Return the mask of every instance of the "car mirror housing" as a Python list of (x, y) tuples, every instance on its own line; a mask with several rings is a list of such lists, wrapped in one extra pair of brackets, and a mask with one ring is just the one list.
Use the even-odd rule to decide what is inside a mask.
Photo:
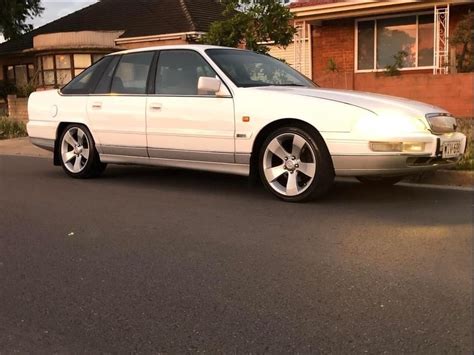
[(222, 84), (220, 79), (211, 77), (201, 77), (203, 76), (199, 77), (198, 86), (198, 92), (201, 93), (209, 93), (216, 94), (220, 91), (221, 87)]

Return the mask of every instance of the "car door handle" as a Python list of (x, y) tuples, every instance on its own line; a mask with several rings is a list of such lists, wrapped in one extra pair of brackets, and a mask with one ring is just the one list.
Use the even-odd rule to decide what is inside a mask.
[(158, 111), (162, 109), (162, 104), (160, 103), (151, 103), (150, 106), (150, 110), (154, 111)]
[(102, 103), (98, 102), (94, 102), (92, 105), (92, 108), (95, 109), (101, 109), (102, 107)]

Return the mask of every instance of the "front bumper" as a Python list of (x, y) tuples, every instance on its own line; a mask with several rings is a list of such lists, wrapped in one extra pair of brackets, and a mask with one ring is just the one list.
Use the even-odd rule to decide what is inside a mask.
[(337, 176), (397, 176), (410, 175), (442, 168), (447, 168), (454, 167), (461, 158), (443, 159), (427, 156), (416, 156), (416, 157), (405, 155), (393, 156), (395, 155), (383, 156), (333, 156), (333, 162)]
[(411, 175), (427, 171), (431, 171), (441, 168), (447, 168), (454, 167), (462, 157), (462, 155), (451, 158), (443, 158), (442, 146), (446, 142), (457, 141), (461, 142), (461, 152), (465, 152), (467, 145), (466, 136), (460, 133), (454, 133), (437, 136), (429, 134), (428, 135), (413, 137), (398, 137), (392, 141), (417, 141), (426, 143), (426, 151), (418, 153), (375, 153), (370, 151), (368, 141), (351, 144), (351, 148), (359, 147), (358, 153), (354, 153), (353, 149), (350, 154), (333, 154), (332, 157), (336, 175), (341, 176), (398, 176)]

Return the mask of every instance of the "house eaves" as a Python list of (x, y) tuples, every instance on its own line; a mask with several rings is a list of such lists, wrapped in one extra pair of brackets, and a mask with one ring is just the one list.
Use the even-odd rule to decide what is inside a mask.
[(159, 35), (142, 36), (136, 37), (130, 37), (118, 38), (114, 41), (117, 46), (126, 44), (137, 43), (161, 41), (176, 40), (185, 40), (190, 37), (194, 38), (202, 36), (205, 32), (193, 31), (183, 32), (167, 34)]
[(423, 1), (403, 0), (385, 1), (362, 0), (358, 1), (352, 1), (336, 2), (327, 4), (292, 7), (291, 11), (294, 15), (296, 19), (315, 20), (325, 20), (345, 18), (377, 15), (389, 12), (416, 11), (436, 7), (434, 6), (453, 5), (472, 4), (472, 0), (456, 0), (434, 1)]

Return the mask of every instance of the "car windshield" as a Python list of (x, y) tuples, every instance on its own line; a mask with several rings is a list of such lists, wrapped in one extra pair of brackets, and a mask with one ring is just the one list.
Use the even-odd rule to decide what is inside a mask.
[(205, 51), (209, 56), (219, 67), (233, 82), (238, 87), (282, 86), (308, 87), (314, 88), (315, 84), (307, 78), (281, 61), (270, 56), (258, 54), (250, 51), (237, 50), (231, 49), (209, 49)]

